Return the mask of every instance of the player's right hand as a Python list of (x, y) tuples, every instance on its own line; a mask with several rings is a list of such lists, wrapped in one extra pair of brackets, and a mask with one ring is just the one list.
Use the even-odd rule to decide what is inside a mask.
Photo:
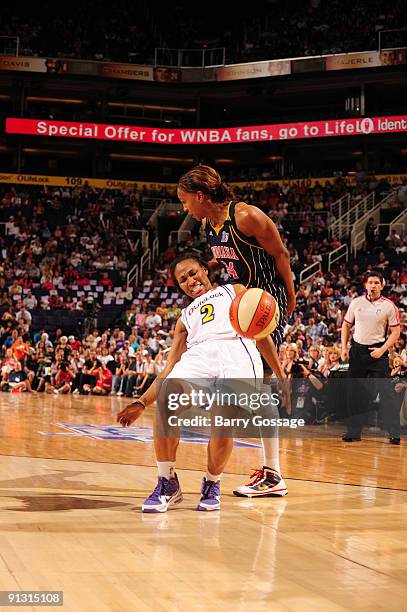
[(141, 416), (145, 409), (144, 405), (137, 401), (125, 407), (122, 411), (118, 413), (117, 418), (117, 422), (121, 424), (124, 427), (128, 427)]
[(342, 362), (346, 362), (349, 361), (349, 354), (348, 350), (342, 350), (341, 353), (341, 360)]

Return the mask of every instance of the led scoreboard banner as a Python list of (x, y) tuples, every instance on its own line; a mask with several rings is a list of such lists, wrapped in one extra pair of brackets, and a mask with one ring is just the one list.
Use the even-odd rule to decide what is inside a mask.
[(148, 143), (165, 145), (200, 144), (223, 144), (253, 142), (259, 142), (361, 135), (407, 132), (407, 115), (400, 116), (352, 118), (337, 120), (314, 121), (280, 124), (273, 124), (227, 128), (166, 129), (108, 124), (84, 123), (36, 119), (6, 118), (6, 133), (40, 136), (142, 143)]

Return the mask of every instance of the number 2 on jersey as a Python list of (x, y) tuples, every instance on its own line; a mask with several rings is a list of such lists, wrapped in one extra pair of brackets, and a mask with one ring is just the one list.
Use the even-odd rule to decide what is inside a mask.
[(209, 304), (205, 304), (201, 307), (200, 312), (203, 316), (202, 320), (202, 324), (204, 324), (214, 320), (215, 317), (214, 312), (214, 308), (212, 304), (208, 303)]

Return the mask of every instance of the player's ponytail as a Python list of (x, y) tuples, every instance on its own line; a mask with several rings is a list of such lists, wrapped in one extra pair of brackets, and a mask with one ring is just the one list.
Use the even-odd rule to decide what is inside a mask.
[(178, 184), (179, 189), (187, 193), (194, 193), (201, 191), (210, 198), (213, 203), (223, 203), (233, 198), (233, 193), (227, 184), (223, 182), (218, 172), (213, 167), (201, 165), (193, 168), (181, 177)]
[(233, 194), (231, 190), (227, 184), (221, 181), (221, 184), (215, 190), (211, 198), (214, 203), (219, 203), (224, 202), (227, 200), (233, 199)]

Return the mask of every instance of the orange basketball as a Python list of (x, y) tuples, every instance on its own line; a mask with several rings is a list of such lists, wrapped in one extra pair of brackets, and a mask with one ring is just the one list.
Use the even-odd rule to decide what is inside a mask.
[(266, 291), (259, 288), (251, 288), (243, 291), (236, 296), (230, 306), (229, 315), (232, 326), (239, 335), (256, 340), (263, 339), (275, 330), (279, 322), (279, 308), (277, 303), (273, 296)]

